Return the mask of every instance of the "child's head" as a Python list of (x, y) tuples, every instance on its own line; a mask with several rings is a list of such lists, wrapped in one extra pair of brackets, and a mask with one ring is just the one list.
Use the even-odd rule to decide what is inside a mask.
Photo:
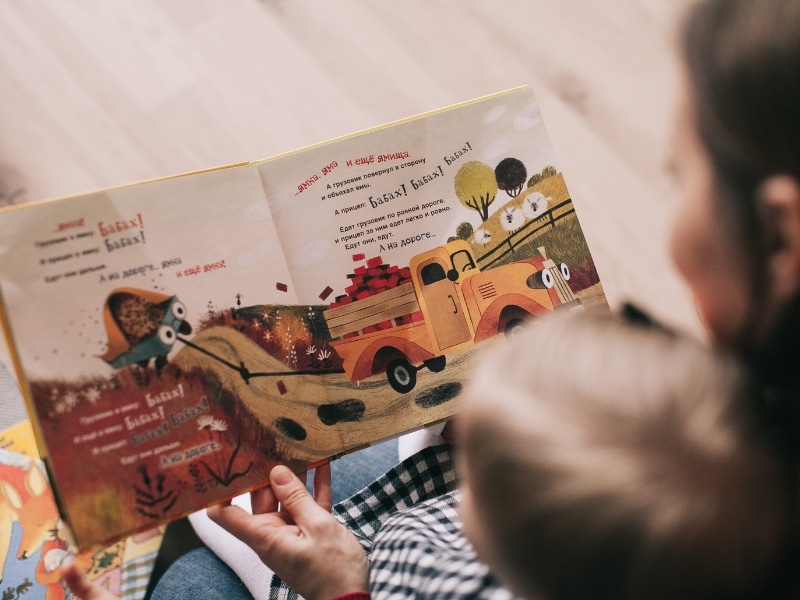
[(743, 401), (747, 383), (738, 364), (691, 341), (656, 328), (630, 323), (607, 314), (581, 313), (546, 319), (528, 328), (518, 338), (487, 353), (466, 393), (459, 429), (464, 494), (462, 512), (466, 532), (480, 555), (502, 579), (521, 595), (548, 600), (574, 599), (761, 598), (767, 583), (782, 567), (781, 558), (794, 529), (796, 506), (791, 476), (754, 423)]
[(688, 11), (681, 30), (682, 77), (672, 157), (680, 198), (677, 220), (673, 228), (672, 247), (675, 262), (696, 295), (699, 310), (715, 340), (738, 349), (759, 372), (758, 376), (778, 385), (795, 370), (800, 354), (795, 343), (800, 335), (800, 135), (800, 34), (800, 3), (796, 0), (700, 0)]

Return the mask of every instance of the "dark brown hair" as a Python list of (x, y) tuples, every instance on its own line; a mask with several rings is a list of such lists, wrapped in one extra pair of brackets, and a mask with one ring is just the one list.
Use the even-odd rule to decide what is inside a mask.
[[(682, 45), (698, 133), (708, 152), (713, 167), (720, 218), (750, 261), (744, 266), (751, 281), (752, 302), (748, 322), (738, 341), (738, 351), (753, 369), (764, 390), (764, 406), (775, 422), (800, 423), (796, 413), (800, 413), (800, 295), (782, 307), (779, 314), (766, 323), (764, 316), (769, 293), (767, 259), (775, 244), (774, 235), (759, 198), (759, 187), (769, 176), (787, 174), (800, 183), (800, 0), (702, 0), (689, 11), (682, 29)], [(800, 437), (795, 429), (787, 435), (787, 439)]]

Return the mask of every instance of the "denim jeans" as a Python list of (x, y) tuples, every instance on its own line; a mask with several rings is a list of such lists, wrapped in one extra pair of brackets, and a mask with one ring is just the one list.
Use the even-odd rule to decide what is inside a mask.
[[(252, 598), (251, 594), (236, 574), (208, 548), (200, 548), (191, 551), (177, 559), (167, 570), (156, 585), (151, 600), (183, 599), (235, 600)], [(397, 440), (391, 440), (342, 457), (332, 462), (332, 492), (334, 504), (346, 498), (370, 483), (399, 463)]]

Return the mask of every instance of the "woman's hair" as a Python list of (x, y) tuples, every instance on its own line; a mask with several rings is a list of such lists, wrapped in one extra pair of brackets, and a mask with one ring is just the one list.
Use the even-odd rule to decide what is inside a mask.
[(761, 430), (747, 400), (748, 381), (737, 360), (661, 329), (624, 321), (610, 314), (587, 313), (549, 318), (528, 328), (513, 342), (486, 354), (468, 388), (461, 425), (461, 465), (472, 504), (481, 524), (483, 557), (517, 593), (548, 599), (651, 599), (778, 598), (795, 535), (797, 498), (794, 474)]
[[(764, 385), (769, 402), (784, 410), (799, 410), (800, 402), (800, 295), (787, 304), (775, 320), (765, 325), (765, 307), (769, 291), (768, 256), (775, 248), (774, 234), (759, 195), (761, 185), (768, 177), (779, 174), (790, 175), (800, 184), (800, 12), (800, 0), (702, 0), (688, 12), (682, 28), (682, 46), (697, 132), (709, 155), (715, 176), (715, 189), (720, 219), (750, 262), (741, 266), (751, 281), (751, 308), (748, 322), (738, 342), (738, 350)], [(778, 420), (795, 420), (793, 415), (780, 414)]]

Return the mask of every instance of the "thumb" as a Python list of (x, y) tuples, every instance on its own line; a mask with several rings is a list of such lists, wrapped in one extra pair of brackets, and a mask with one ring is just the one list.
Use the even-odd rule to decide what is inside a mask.
[(307, 523), (321, 512), (327, 514), (314, 500), (308, 491), (304, 483), (287, 467), (280, 465), (272, 469), (270, 473), (270, 484), (275, 497), (282, 507), (292, 518), (297, 525)]

